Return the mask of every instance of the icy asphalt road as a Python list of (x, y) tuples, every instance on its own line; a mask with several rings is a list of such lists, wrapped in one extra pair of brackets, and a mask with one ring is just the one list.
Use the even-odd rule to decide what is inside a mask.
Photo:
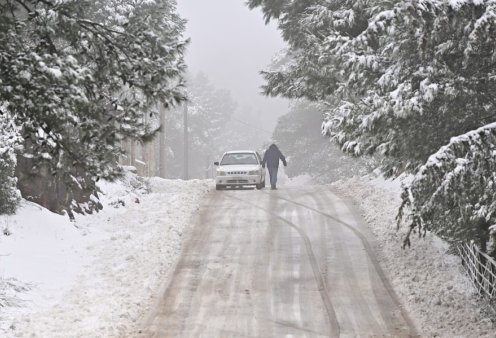
[(357, 213), (345, 202), (324, 187), (310, 187), (284, 188), (276, 191), (238, 190), (219, 191), (212, 193), (200, 212), (194, 228), (155, 312), (151, 315), (148, 326), (143, 332), (146, 337), (391, 337), (416, 336), (416, 331), (407, 315), (401, 308), (391, 287), (375, 259), (373, 243), (367, 241), (371, 238)]

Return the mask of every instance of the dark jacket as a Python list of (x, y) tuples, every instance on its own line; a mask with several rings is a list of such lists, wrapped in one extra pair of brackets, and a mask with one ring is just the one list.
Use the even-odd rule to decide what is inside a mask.
[(286, 160), (284, 156), (275, 144), (273, 144), (265, 151), (262, 163), (263, 168), (266, 164), (268, 168), (278, 168), (279, 166), (279, 159), (283, 161), (284, 166), (288, 166)]

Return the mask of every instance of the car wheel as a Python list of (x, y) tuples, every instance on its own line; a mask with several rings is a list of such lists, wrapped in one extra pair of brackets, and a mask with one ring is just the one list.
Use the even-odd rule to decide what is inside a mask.
[(216, 190), (222, 190), (225, 188), (221, 185), (216, 185)]

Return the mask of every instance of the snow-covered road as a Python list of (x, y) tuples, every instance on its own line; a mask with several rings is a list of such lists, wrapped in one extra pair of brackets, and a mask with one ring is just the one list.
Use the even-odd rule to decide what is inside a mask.
[[(152, 178), (143, 180), (130, 173), (121, 182), (101, 182), (103, 210), (97, 214), (77, 217), (75, 224), (68, 217), (54, 214), (25, 200), (15, 216), (0, 216), (0, 337), (105, 338), (140, 337), (139, 330), (151, 326), (151, 331), (163, 328), (166, 309), (156, 303), (171, 302), (172, 293), (182, 289), (172, 277), (175, 266), (179, 270), (188, 268), (183, 264), (190, 258), (190, 274), (205, 273), (197, 284), (184, 284), (192, 305), (209, 304), (210, 309), (190, 307), (189, 317), (216, 317), (207, 324), (222, 323), (222, 316), (229, 317), (238, 333), (258, 326), (261, 337), (280, 336), (289, 331), (295, 336), (331, 335), (337, 332), (329, 323), (337, 320), (341, 336), (350, 336), (368, 325), (374, 333), (396, 328), (406, 330), (394, 297), (370, 254), (373, 249), (382, 268), (422, 337), (493, 338), (495, 326), (460, 267), (459, 258), (449, 254), (447, 245), (431, 233), (425, 238), (413, 238), (411, 250), (401, 250), (400, 245), (406, 226), (396, 230), (395, 216), (399, 205), (399, 182), (387, 182), (382, 179), (356, 178), (314, 188), (300, 187), (310, 182), (303, 177), (292, 180), (280, 176), (280, 191), (244, 190), (213, 192), (213, 181), (187, 181)], [(206, 255), (204, 265), (198, 265), (203, 256), (192, 257), (191, 247), (196, 245), (198, 249), (210, 244), (218, 260)], [(354, 208), (334, 197), (332, 191), (354, 203)], [(367, 223), (364, 227), (354, 210), (359, 210)], [(346, 223), (367, 237), (366, 243)], [(190, 253), (177, 261), (183, 247)], [(198, 322), (190, 322), (190, 330), (198, 330)], [(232, 312), (223, 314), (221, 308), (229, 305)], [(180, 310), (188, 314), (186, 298)], [(206, 297), (194, 299), (195, 289)], [(322, 292), (324, 281), (329, 297)], [(223, 336), (238, 336), (227, 331)], [(209, 330), (223, 329), (221, 324)], [(215, 211), (207, 218), (209, 208)], [(356, 303), (368, 304), (363, 309)], [(170, 320), (179, 318), (172, 313)], [(317, 331), (303, 331), (309, 327)]]
[(350, 206), (325, 187), (307, 186), (297, 188), (285, 187), (277, 191), (238, 190), (215, 192), (203, 207), (170, 282), (156, 311), (151, 314), (148, 327), (143, 330), (143, 336), (162, 337), (301, 337), (410, 336), (416, 334), (416, 329), (405, 312), (376, 260), (373, 245), (368, 239), (372, 237), (360, 219)]

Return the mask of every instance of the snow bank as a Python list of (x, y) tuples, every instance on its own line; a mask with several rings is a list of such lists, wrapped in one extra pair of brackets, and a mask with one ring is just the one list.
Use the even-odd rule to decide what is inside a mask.
[(179, 254), (184, 235), (189, 229), (190, 222), (203, 197), (213, 186), (212, 181), (186, 181), (155, 178), (144, 180), (128, 172), (124, 180), (117, 183), (101, 182), (100, 187), (104, 194), (101, 198), (105, 209), (97, 214), (77, 217), (75, 222), (71, 223), (68, 217), (54, 214), (34, 204), (24, 201), (17, 215), (0, 218), (0, 283), (0, 337), (120, 337), (127, 336), (136, 329), (140, 321), (154, 303), (154, 297), (164, 277)]
[[(102, 182), (100, 186), (104, 193), (102, 199), (105, 209), (96, 215), (78, 216), (73, 224), (66, 216), (56, 215), (34, 204), (24, 201), (17, 215), (0, 218), (0, 337), (133, 337), (143, 317), (155, 303), (156, 291), (179, 254), (185, 233), (189, 231), (192, 216), (198, 208), (202, 198), (213, 186), (212, 181), (185, 181), (154, 178), (143, 180), (129, 173), (122, 182), (114, 183)], [(329, 187), (341, 195), (348, 197), (360, 208), (380, 247), (378, 257), (393, 286), (423, 337), (494, 337), (494, 327), (484, 312), (470, 283), (460, 269), (459, 259), (448, 253), (446, 244), (429, 233), (425, 240), (412, 236), (412, 249), (400, 250), (405, 228), (396, 231), (395, 215), (399, 204), (399, 182), (357, 178), (333, 183)], [(281, 185), (308, 184), (308, 176), (289, 181), (283, 173), (281, 177)]]
[(459, 258), (448, 253), (448, 245), (432, 234), (428, 234), (424, 239), (412, 234), (412, 248), (401, 250), (402, 240), (406, 231), (406, 225), (397, 232), (395, 217), (400, 204), (400, 181), (386, 181), (380, 178), (354, 178), (333, 183), (328, 186), (341, 195), (350, 198), (359, 209), (375, 236), (379, 247), (378, 258), (393, 286), (423, 337), (494, 337), (494, 327), (470, 282), (462, 272)]

